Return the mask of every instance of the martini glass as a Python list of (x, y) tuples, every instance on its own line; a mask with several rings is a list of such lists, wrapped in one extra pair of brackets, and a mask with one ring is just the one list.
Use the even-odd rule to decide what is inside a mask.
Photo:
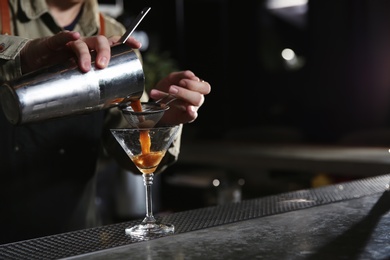
[(125, 229), (126, 234), (146, 240), (154, 237), (158, 237), (174, 233), (174, 226), (171, 224), (166, 224), (157, 222), (153, 215), (152, 202), (152, 189), (154, 173), (159, 164), (178, 133), (179, 127), (178, 125), (176, 126), (148, 128), (111, 129), (112, 134), (142, 174), (144, 182), (146, 197), (146, 216), (141, 223)]

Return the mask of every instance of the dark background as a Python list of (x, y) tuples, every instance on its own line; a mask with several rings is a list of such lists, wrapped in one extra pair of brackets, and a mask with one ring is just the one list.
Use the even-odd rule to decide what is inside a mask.
[[(309, 0), (306, 12), (300, 14), (297, 9), (291, 8), (272, 10), (267, 7), (267, 0), (150, 0), (128, 1), (124, 0), (125, 13), (118, 19), (126, 25), (146, 6), (153, 7), (137, 29), (146, 32), (150, 40), (150, 46), (143, 54), (145, 66), (149, 65), (148, 56), (159, 55), (157, 70), (162, 74), (166, 73), (167, 68), (163, 66), (173, 60), (178, 70), (189, 69), (212, 84), (212, 91), (199, 111), (199, 117), (195, 122), (186, 125), (182, 137), (185, 148), (198, 141), (242, 141), (252, 143), (349, 145), (372, 146), (390, 146), (389, 122), (390, 73), (390, 0)], [(218, 204), (228, 201), (247, 199), (299, 189), (304, 189), (357, 178), (353, 173), (345, 174), (322, 172), (261, 170), (254, 167), (241, 167), (237, 170), (218, 165), (201, 165), (194, 159), (194, 163), (186, 164), (180, 160), (161, 175), (161, 185), (153, 185), (162, 190), (155, 202), (162, 205), (160, 209), (168, 211), (177, 211)], [(294, 50), (300, 61), (300, 66), (290, 67), (282, 58), (281, 53), (286, 47)], [(205, 183), (202, 187), (185, 181), (185, 177)], [(151, 81), (151, 75), (149, 71), (146, 75), (146, 82)], [(214, 186), (213, 180), (220, 180), (222, 185)], [(116, 2), (111, 0), (102, 0), (100, 2)], [(107, 189), (107, 181), (102, 186)]]
[[(211, 0), (159, 0), (143, 1), (124, 1), (127, 16), (135, 16), (145, 6), (153, 7), (138, 29), (149, 33), (151, 48), (163, 52), (167, 52), (178, 62), (180, 69), (190, 69), (212, 84), (212, 93), (206, 97), (206, 101), (200, 110), (198, 120), (186, 127), (201, 138), (220, 138), (237, 135), (243, 129), (267, 129), (267, 131), (254, 131), (253, 136), (265, 132), (265, 139), (274, 137), (273, 132), (283, 129), (302, 142), (314, 142), (337, 143), (355, 132), (371, 132), (380, 129), (387, 129), (389, 122), (389, 83), (388, 74), (389, 68), (387, 58), (389, 46), (387, 37), (390, 32), (388, 14), (390, 10), (388, 1), (358, 0), (329, 1), (325, 0), (308, 1), (308, 12), (294, 22), (265, 8), (265, 1)], [(285, 67), (280, 54), (284, 48), (292, 48), (304, 61), (304, 65), (299, 69), (292, 70)]]

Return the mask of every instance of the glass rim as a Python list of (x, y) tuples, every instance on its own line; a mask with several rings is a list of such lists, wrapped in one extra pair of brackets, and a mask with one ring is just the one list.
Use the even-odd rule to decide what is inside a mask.
[(140, 131), (147, 130), (157, 130), (162, 129), (160, 130), (167, 129), (173, 129), (177, 127), (180, 127), (180, 124), (176, 125), (165, 125), (152, 127), (146, 128), (127, 127), (123, 128), (113, 128), (109, 130), (112, 131), (121, 131), (136, 130)]

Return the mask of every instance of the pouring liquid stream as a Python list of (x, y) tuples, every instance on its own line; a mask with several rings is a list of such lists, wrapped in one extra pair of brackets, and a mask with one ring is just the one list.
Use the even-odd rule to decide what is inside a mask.
[[(143, 154), (145, 155), (150, 153), (151, 139), (150, 141), (149, 131), (147, 130), (143, 130), (141, 131), (140, 132), (140, 141), (142, 153)], [(136, 100), (138, 101), (131, 102), (130, 104), (132, 108), (135, 112), (142, 112), (142, 106), (140, 100)]]
[[(162, 159), (165, 154), (165, 151), (151, 151), (150, 149), (151, 145), (151, 141), (149, 133), (149, 130), (140, 130), (140, 136), (141, 154), (134, 156), (132, 160), (140, 171), (144, 174), (150, 174), (154, 173), (157, 167), (160, 163)], [(141, 103), (138, 99), (137, 101), (131, 102), (130, 105), (135, 112), (141, 112), (143, 111)]]

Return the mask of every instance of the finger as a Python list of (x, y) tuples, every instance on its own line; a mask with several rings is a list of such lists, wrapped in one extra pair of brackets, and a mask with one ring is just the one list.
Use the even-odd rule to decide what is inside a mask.
[(96, 52), (96, 58), (95, 63), (96, 67), (101, 69), (106, 67), (108, 64), (110, 60), (111, 56), (111, 49), (109, 40), (105, 37), (100, 35), (98, 36), (86, 38), (84, 40), (87, 45), (89, 49), (97, 51)]
[(150, 98), (154, 100), (159, 100), (168, 96), (169, 96), (169, 94), (165, 92), (155, 89), (152, 89), (149, 94)]
[(173, 85), (169, 87), (168, 93), (177, 98), (191, 105), (196, 106), (200, 106), (203, 104), (204, 100), (204, 95), (198, 92), (194, 91), (184, 88)]
[(142, 47), (142, 45), (139, 41), (132, 37), (129, 37), (126, 42), (126, 45), (130, 46), (131, 48), (138, 49)]
[(79, 68), (84, 72), (88, 72), (91, 68), (91, 54), (89, 49), (85, 42), (81, 40), (77, 40), (77, 41), (70, 42), (68, 45), (72, 51), (73, 51), (77, 58)]
[(161, 119), (159, 123), (164, 124), (172, 125), (173, 124), (179, 124), (190, 123), (194, 121), (198, 116), (198, 107), (192, 106), (186, 106), (176, 105), (176, 104), (172, 106), (171, 105), (169, 110), (167, 110), (163, 117)]
[(52, 37), (49, 37), (44, 40), (44, 43), (49, 50), (53, 51), (57, 51), (66, 48), (66, 44), (71, 41), (74, 41), (80, 39), (80, 34), (77, 32), (64, 31), (57, 34)]
[(118, 42), (120, 38), (120, 36), (113, 36), (109, 38), (108, 38), (110, 45), (111, 46), (117, 43), (118, 43)]
[[(130, 46), (132, 48), (137, 49), (141, 48), (142, 44), (139, 41), (132, 37), (129, 37), (126, 42), (126, 45)], [(111, 46), (115, 44), (117, 44), (121, 37), (119, 36), (113, 36), (108, 39), (110, 43)]]
[(190, 123), (196, 120), (198, 116), (198, 113), (197, 112), (199, 107), (192, 106), (188, 106), (190, 107), (187, 107), (187, 122)]
[(203, 80), (199, 79), (195, 80), (184, 79), (179, 82), (179, 86), (187, 89), (193, 91), (206, 95), (210, 93), (211, 91), (211, 87), (209, 83)]

